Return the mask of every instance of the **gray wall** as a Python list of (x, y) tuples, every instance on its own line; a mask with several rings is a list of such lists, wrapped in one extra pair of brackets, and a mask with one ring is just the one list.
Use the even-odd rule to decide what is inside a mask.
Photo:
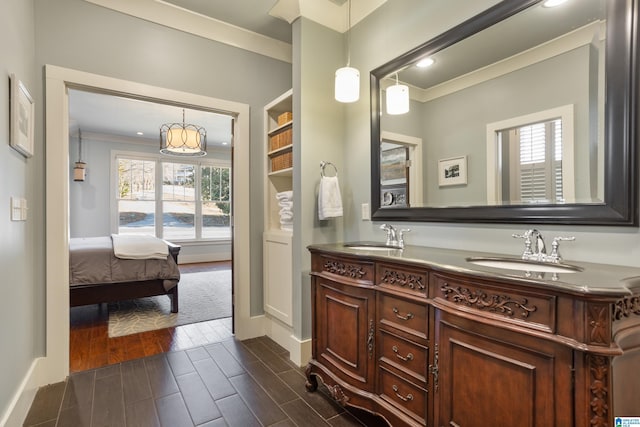
[[(39, 71), (45, 63), (83, 71), (247, 104), (251, 105), (251, 149), (250, 160), (253, 173), (250, 180), (252, 213), (251, 220), (251, 265), (245, 260), (235, 260), (238, 267), (251, 269), (251, 314), (262, 314), (262, 231), (263, 225), (262, 208), (263, 175), (261, 169), (263, 164), (262, 149), (263, 106), (291, 87), (291, 64), (279, 61), (145, 21), (79, 0), (36, 0), (36, 26), (37, 66)], [(168, 57), (183, 57), (184, 61), (167, 61)]]
[[(428, 2), (420, 0), (389, 1), (354, 27), (352, 38), (352, 64), (364, 74), (382, 64), (432, 38), (496, 3), (496, 0), (480, 0), (472, 2), (465, 0), (455, 0)], [(345, 191), (353, 196), (345, 224), (344, 240), (382, 240), (384, 236), (378, 229), (380, 224), (360, 219), (359, 205), (370, 202), (370, 184), (368, 179), (362, 179), (370, 175), (369, 155), (370, 134), (369, 97), (368, 83), (365, 78), (362, 83), (364, 91), (359, 102), (348, 107), (347, 133), (345, 140)], [(446, 248), (463, 248), (471, 250), (515, 254), (523, 252), (522, 242), (510, 237), (512, 233), (524, 230), (530, 227), (522, 224), (457, 224), (435, 223), (404, 223), (402, 227), (410, 227), (412, 231), (406, 238), (407, 243)], [(578, 239), (574, 242), (564, 244), (562, 251), (567, 260), (579, 260), (628, 265), (637, 265), (640, 258), (640, 236), (637, 228), (542, 225), (539, 227), (546, 236), (573, 235)]]
[[(304, 17), (294, 22), (294, 117), (300, 117), (299, 126), (294, 127), (294, 165), (299, 166), (294, 168), (294, 194), (299, 195), (295, 201), (294, 212), (300, 212), (294, 225), (293, 260), (294, 335), (300, 338), (309, 338), (311, 333), (310, 314), (310, 258), (306, 247), (313, 243), (335, 242), (341, 240), (343, 233), (343, 218), (335, 218), (319, 221), (317, 199), (320, 176), (320, 161), (332, 162), (336, 167), (341, 178), (345, 167), (343, 144), (346, 107), (334, 100), (334, 73), (337, 68), (345, 66), (346, 58), (341, 35)], [(348, 205), (349, 195), (342, 189), (343, 205)]]
[[(34, 24), (33, 20), (34, 6), (32, 0), (3, 0), (0, 16), (0, 139), (0, 236), (2, 240), (0, 247), (0, 270), (3, 276), (0, 286), (3, 303), (0, 313), (0, 393), (0, 418), (4, 413), (35, 358), (43, 354), (44, 342), (44, 269), (43, 204), (42, 183), (43, 145), (40, 141), (36, 143), (34, 157), (27, 159), (9, 146), (10, 131), (9, 114), (9, 76), (12, 72), (27, 86), (36, 104), (37, 116), (42, 110), (42, 98), (37, 83), (39, 79), (35, 65)], [(27, 222), (14, 222), (10, 220), (10, 196), (27, 198), (29, 210)], [(41, 129), (36, 126), (36, 137), (41, 137)]]

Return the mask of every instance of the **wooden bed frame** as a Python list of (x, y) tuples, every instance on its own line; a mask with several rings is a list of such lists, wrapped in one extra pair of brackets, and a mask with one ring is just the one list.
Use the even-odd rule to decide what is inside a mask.
[[(149, 280), (130, 282), (85, 284), (75, 285), (70, 287), (70, 307), (94, 304), (98, 304), (145, 297), (161, 295), (168, 295), (171, 301), (171, 313), (178, 313), (178, 284), (167, 292), (164, 287), (164, 279), (156, 279), (154, 280)], [(170, 255), (178, 262), (178, 256), (181, 246), (166, 241), (168, 246)]]

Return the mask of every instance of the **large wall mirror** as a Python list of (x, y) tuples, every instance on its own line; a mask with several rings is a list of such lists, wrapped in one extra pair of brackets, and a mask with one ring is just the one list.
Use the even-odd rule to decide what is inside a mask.
[(371, 72), (371, 179), (373, 220), (545, 223), (637, 226), (637, 129), (638, 77), (637, 50), (638, 0), (568, 0), (555, 7), (548, 7), (543, 0), (505, 0), (484, 12)]

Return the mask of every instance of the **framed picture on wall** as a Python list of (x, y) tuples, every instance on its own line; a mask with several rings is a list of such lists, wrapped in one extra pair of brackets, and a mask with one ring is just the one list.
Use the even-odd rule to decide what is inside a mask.
[(33, 98), (24, 84), (12, 73), (10, 77), (11, 82), (10, 105), (10, 145), (27, 158), (33, 156), (34, 152), (34, 134), (35, 108)]
[(438, 160), (438, 182), (440, 187), (441, 186), (462, 185), (467, 184), (467, 156), (458, 157)]

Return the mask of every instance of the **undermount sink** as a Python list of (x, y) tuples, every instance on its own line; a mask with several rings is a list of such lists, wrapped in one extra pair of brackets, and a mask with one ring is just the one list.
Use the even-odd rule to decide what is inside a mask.
[(384, 244), (386, 243), (374, 242), (355, 242), (353, 243), (345, 243), (344, 247), (355, 250), (380, 251), (392, 250), (396, 250), (401, 249), (399, 246), (389, 245)]
[(468, 257), (466, 261), (476, 265), (491, 267), (509, 270), (517, 270), (529, 272), (558, 273), (573, 273), (583, 271), (582, 267), (561, 263), (551, 263), (525, 260), (516, 258), (492, 257)]

